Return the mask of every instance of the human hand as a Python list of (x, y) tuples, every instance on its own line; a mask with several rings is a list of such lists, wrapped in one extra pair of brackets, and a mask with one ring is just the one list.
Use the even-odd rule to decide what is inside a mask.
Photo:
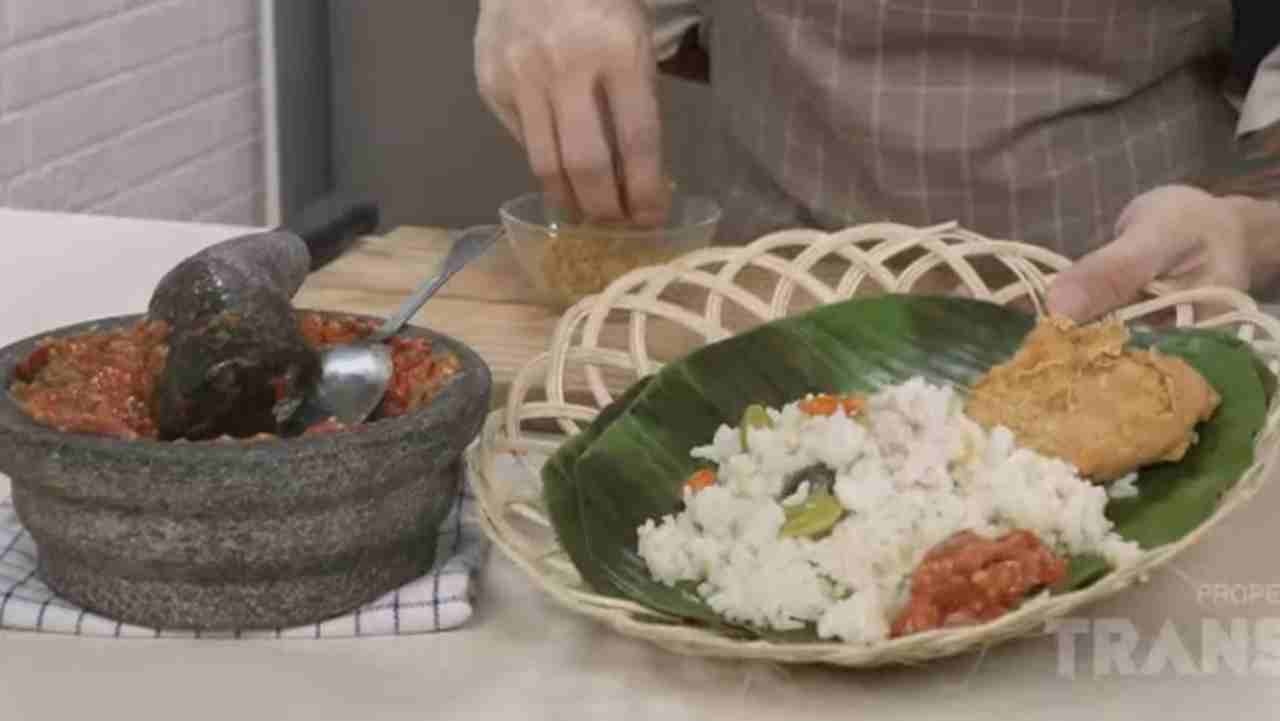
[(1276, 212), (1259, 201), (1237, 196), (1216, 196), (1191, 186), (1172, 185), (1156, 188), (1134, 199), (1121, 214), (1113, 241), (1086, 256), (1054, 279), (1048, 294), (1048, 311), (1082, 322), (1091, 320), (1137, 299), (1145, 286), (1158, 279), (1180, 289), (1202, 286), (1223, 286), (1248, 291), (1253, 280), (1271, 272), (1270, 259), (1276, 251), (1259, 247), (1258, 230), (1261, 216)]
[(480, 93), (489, 107), (524, 148), (532, 170), (552, 201), (571, 212), (577, 211), (594, 221), (628, 220), (649, 226), (663, 221), (669, 202), (669, 189), (664, 180), (660, 121), (656, 90), (656, 60), (653, 52), (649, 11), (639, 0), (481, 0), (475, 43), (475, 67)]

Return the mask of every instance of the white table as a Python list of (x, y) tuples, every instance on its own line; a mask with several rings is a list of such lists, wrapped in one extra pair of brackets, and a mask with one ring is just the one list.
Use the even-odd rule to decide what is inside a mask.
[[(1204, 719), (1275, 718), (1280, 704), (1280, 683), (1275, 676), (1227, 671), (1186, 678), (1168, 670), (1159, 676), (1108, 674), (1095, 678), (1086, 640), (1076, 646), (1085, 657), (1074, 680), (1058, 672), (1058, 642), (1052, 637), (1025, 641), (921, 668), (856, 673), (832, 669), (718, 662), (683, 658), (619, 636), (553, 606), (495, 551), (482, 586), (478, 614), (467, 628), (446, 634), (383, 640), (323, 641), (139, 641), (93, 640), (0, 632), (0, 720), (109, 719), (372, 721), (383, 719), (735, 719), (1021, 719)], [(0, 238), (6, 254), (0, 277), (6, 303), (0, 317), (0, 344), (52, 326), (98, 316), (142, 310), (157, 276), (183, 256), (243, 229), (0, 211)], [(1202, 619), (1280, 617), (1280, 598), (1252, 603), (1197, 603), (1196, 583), (1280, 585), (1280, 565), (1274, 560), (1280, 492), (1273, 483), (1255, 502), (1150, 584), (1088, 611), (1088, 617), (1132, 619), (1143, 639), (1136, 662), (1147, 662), (1146, 644), (1171, 619), (1197, 659)], [(0, 476), (0, 495), (9, 484)]]

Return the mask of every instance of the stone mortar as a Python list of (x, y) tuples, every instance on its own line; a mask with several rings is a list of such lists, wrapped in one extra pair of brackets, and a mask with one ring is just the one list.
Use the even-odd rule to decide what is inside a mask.
[(140, 319), (135, 315), (73, 325), (21, 341), (0, 350), (0, 471), (11, 477), (17, 513), (39, 548), (39, 575), (54, 591), (85, 608), (120, 621), (153, 628), (214, 631), (272, 629), (310, 624), (350, 611), (427, 572), (434, 560), (437, 531), (457, 491), (459, 455), (478, 433), (490, 405), (491, 373), (484, 361), (459, 341), (421, 329), (406, 328), (403, 335), (430, 338), (436, 349), (455, 353), (462, 367), (425, 409), (339, 433), (255, 442), (170, 443), (148, 440), (129, 441), (53, 430), (32, 421), (8, 392), (17, 364), (33, 350), (40, 339), (119, 327)]

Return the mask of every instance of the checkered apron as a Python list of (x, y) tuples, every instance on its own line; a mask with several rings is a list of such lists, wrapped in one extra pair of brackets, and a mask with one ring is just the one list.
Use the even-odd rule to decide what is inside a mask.
[(985, 235), (1033, 242), (1074, 257), (1105, 241), (1123, 205), (1141, 191), (1196, 173), (1234, 137), (1236, 115), (1223, 96), (1212, 62), (1230, 39), (1231, 0), (707, 0), (700, 5), (710, 24), (713, 92), (723, 141), (712, 163), (726, 208), (725, 241), (747, 241), (768, 230), (797, 225), (833, 227), (885, 219), (921, 225), (954, 220)]

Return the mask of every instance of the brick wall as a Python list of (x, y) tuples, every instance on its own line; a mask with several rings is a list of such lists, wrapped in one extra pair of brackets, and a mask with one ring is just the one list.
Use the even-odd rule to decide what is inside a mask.
[(262, 127), (258, 51), (258, 2), (254, 0), (0, 0), (0, 206), (169, 219), (255, 224), (263, 219)]

